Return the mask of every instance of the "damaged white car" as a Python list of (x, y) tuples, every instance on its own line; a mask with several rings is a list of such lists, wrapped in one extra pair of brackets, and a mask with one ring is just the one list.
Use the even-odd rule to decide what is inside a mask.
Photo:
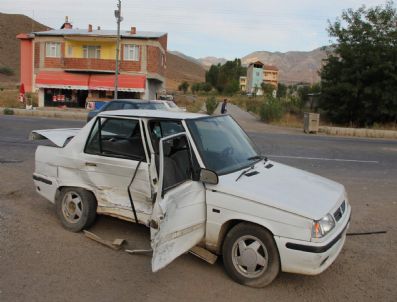
[(313, 275), (321, 273), (336, 259), (344, 244), (349, 223), (351, 210), (344, 187), (330, 180), (261, 157), (246, 134), (230, 116), (208, 116), (199, 114), (138, 110), (103, 112), (81, 129), (34, 130), (31, 135), (32, 139), (48, 138), (58, 147), (38, 146), (36, 153), (36, 164), (33, 179), (37, 192), (55, 204), (57, 213), (65, 228), (76, 232), (91, 226), (97, 214), (103, 214), (150, 226), (152, 253), (152, 270), (157, 271), (194, 246), (198, 246), (218, 255), (222, 255), (225, 268), (230, 277), (242, 284), (257, 287), (266, 286), (274, 280), (280, 271)]

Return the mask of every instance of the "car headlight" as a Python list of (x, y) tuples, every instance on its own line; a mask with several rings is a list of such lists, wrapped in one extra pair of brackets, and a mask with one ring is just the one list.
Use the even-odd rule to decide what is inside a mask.
[(327, 214), (326, 216), (321, 219), (317, 221), (313, 221), (312, 232), (312, 238), (319, 238), (323, 237), (332, 230), (335, 226), (335, 222), (333, 218), (330, 214)]

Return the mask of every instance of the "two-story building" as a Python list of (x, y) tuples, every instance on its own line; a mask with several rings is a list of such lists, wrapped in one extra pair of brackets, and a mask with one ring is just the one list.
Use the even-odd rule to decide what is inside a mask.
[[(111, 100), (114, 95), (115, 79), (117, 30), (103, 30), (99, 27), (94, 30), (91, 24), (85, 29), (74, 29), (67, 19), (60, 29), (17, 35), (21, 42), (21, 80), (27, 92), (37, 91), (39, 96), (39, 106), (54, 106), (65, 105), (69, 107), (85, 107), (87, 101), (94, 100)], [(118, 98), (156, 99), (158, 93), (164, 89), (165, 85), (166, 54), (167, 48), (167, 33), (137, 31), (134, 26), (128, 31), (120, 31), (119, 71), (118, 80)]]
[(247, 77), (240, 77), (240, 89), (248, 94), (263, 95), (262, 87), (262, 83), (269, 84), (273, 85), (277, 90), (278, 82), (278, 69), (276, 66), (263, 64), (260, 60), (249, 64), (247, 70)]
[(258, 61), (256, 62), (250, 63), (247, 69), (247, 79), (246, 92), (250, 94), (263, 95), (262, 91), (261, 86), (264, 77), (263, 72), (263, 68), (264, 64), (262, 62)]
[(266, 63), (263, 67), (264, 71), (264, 82), (268, 84), (272, 84), (277, 90), (278, 82), (278, 69), (276, 66), (270, 65), (266, 65)]

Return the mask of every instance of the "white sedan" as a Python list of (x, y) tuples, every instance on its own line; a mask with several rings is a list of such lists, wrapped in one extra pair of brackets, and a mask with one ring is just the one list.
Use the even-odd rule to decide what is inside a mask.
[(152, 250), (152, 270), (156, 272), (193, 247), (198, 246), (222, 257), (226, 271), (236, 282), (255, 287), (262, 287), (271, 283), (281, 271), (312, 275), (320, 273), (332, 264), (343, 247), (350, 218), (351, 210), (344, 187), (336, 182), (267, 159), (259, 154), (246, 134), (230, 116), (210, 116), (189, 113), (141, 110), (105, 111), (93, 119), (81, 129), (34, 130), (31, 135), (32, 139), (48, 138), (57, 146), (38, 146), (35, 157), (36, 163), (33, 179), (37, 192), (56, 205), (58, 215), (64, 227), (75, 232), (88, 228), (94, 223), (97, 214), (109, 215), (150, 227)]

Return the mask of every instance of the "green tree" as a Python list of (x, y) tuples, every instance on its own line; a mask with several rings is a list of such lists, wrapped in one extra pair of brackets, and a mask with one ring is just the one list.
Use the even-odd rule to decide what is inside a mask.
[(207, 114), (212, 115), (216, 109), (218, 105), (218, 103), (215, 98), (214, 96), (210, 96), (212, 97), (208, 97), (206, 101), (206, 108)]
[(275, 89), (275, 87), (271, 84), (267, 84), (269, 83), (262, 82), (261, 84), (261, 88), (265, 97), (272, 97), (273, 93), (273, 92)]
[(246, 74), (246, 68), (241, 65), (241, 59), (236, 59), (233, 61), (228, 61), (224, 64), (212, 65), (206, 73), (206, 82), (210, 84), (213, 87), (217, 89), (219, 93), (233, 94), (239, 91), (239, 77)]
[(200, 83), (193, 83), (190, 88), (192, 93), (194, 94), (200, 90)]
[(202, 82), (204, 83), (200, 83), (200, 90), (206, 92), (208, 92), (212, 90), (212, 85), (210, 83)]
[(186, 94), (186, 91), (187, 93), (189, 87), (189, 83), (185, 81), (183, 82), (178, 86), (178, 90), (181, 91), (185, 92), (183, 93)]
[(297, 87), (297, 91), (299, 102), (303, 105), (301, 106), (305, 106), (308, 103), (309, 99), (310, 87), (309, 85), (300, 85)]
[(277, 91), (277, 97), (282, 98), (286, 97), (287, 93), (287, 86), (285, 84), (279, 83), (278, 82)]
[(335, 41), (321, 71), (321, 89), (320, 106), (327, 114), (332, 121), (339, 123), (351, 123), (359, 126), (370, 125), (376, 122), (397, 122), (397, 78), (396, 74), (397, 66), (397, 13), (393, 2), (389, 1), (383, 6), (378, 6), (368, 9), (364, 6), (356, 10), (349, 9), (343, 12), (341, 18), (329, 24), (328, 32)]

